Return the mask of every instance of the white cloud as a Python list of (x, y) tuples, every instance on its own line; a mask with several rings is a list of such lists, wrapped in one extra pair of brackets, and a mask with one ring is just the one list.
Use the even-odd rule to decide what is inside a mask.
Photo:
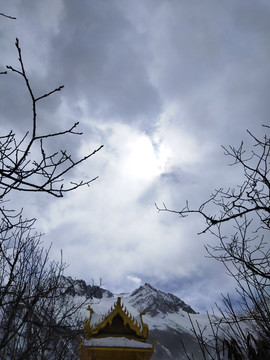
[(127, 280), (130, 280), (133, 284), (132, 283), (133, 288), (134, 286), (136, 287), (140, 286), (142, 282), (140, 278), (132, 275), (127, 275)]

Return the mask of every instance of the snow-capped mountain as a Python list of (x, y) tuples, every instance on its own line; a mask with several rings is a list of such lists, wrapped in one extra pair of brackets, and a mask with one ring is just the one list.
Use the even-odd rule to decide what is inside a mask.
[(117, 297), (119, 296), (129, 312), (136, 318), (143, 309), (146, 313), (143, 318), (145, 323), (149, 325), (149, 335), (148, 342), (155, 342), (155, 351), (152, 360), (186, 359), (183, 346), (183, 342), (187, 352), (194, 355), (194, 359), (198, 360), (201, 359), (197, 342), (191, 330), (190, 317), (194, 322), (198, 322), (203, 329), (208, 322), (206, 314), (198, 314), (188, 305), (176, 296), (156, 289), (147, 283), (129, 294), (114, 294), (107, 290), (94, 286), (86, 285), (85, 281), (81, 280), (73, 280), (67, 277), (68, 285), (66, 292), (73, 297), (75, 301), (84, 299), (88, 299), (84, 308), (81, 314), (86, 320), (90, 316), (86, 309), (89, 304), (94, 311), (92, 318), (93, 322), (97, 321), (100, 317), (106, 313), (115, 302)]
[(167, 314), (170, 313), (176, 313), (178, 310), (182, 310), (188, 313), (193, 314), (197, 313), (187, 304), (176, 296), (172, 294), (163, 292), (152, 287), (150, 284), (146, 283), (145, 285), (140, 287), (132, 292), (130, 296), (130, 301), (133, 306), (140, 311), (145, 310), (145, 312), (153, 317), (161, 313)]

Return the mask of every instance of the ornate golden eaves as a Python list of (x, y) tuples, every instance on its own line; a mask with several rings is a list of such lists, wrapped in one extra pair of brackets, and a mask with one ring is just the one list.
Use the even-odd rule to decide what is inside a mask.
[(92, 325), (91, 322), (93, 312), (92, 308), (88, 305), (88, 309), (90, 312), (89, 320), (86, 321), (84, 325), (84, 330), (86, 339), (89, 339), (94, 336), (98, 336), (99, 332), (103, 329), (108, 325), (112, 325), (113, 320), (118, 314), (123, 320), (125, 328), (128, 324), (130, 329), (140, 338), (142, 338), (143, 341), (147, 339), (148, 335), (148, 325), (143, 322), (142, 317), (146, 312), (141, 312), (139, 321), (132, 316), (122, 302), (119, 296), (116, 302), (114, 304), (104, 316)]

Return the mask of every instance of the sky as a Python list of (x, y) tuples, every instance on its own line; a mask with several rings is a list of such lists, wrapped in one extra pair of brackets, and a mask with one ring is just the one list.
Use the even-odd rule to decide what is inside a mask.
[[(26, 70), (34, 91), (39, 96), (61, 85), (65, 86), (63, 90), (40, 102), (38, 108), (38, 131), (42, 133), (67, 129), (78, 120), (83, 135), (73, 135), (48, 143), (48, 150), (65, 149), (77, 159), (104, 145), (98, 153), (71, 173), (67, 181), (99, 177), (88, 187), (83, 187), (59, 199), (43, 194), (11, 194), (11, 201), (14, 206), (23, 207), (25, 216), (37, 218), (35, 229), (44, 234), (43, 243), (46, 248), (52, 243), (51, 258), (59, 261), (61, 250), (68, 266), (66, 274), (89, 283), (102, 281), (103, 286), (115, 293), (129, 292), (146, 282), (159, 289), (173, 293), (200, 312), (211, 308), (223, 293), (232, 292), (235, 285), (218, 262), (206, 257), (204, 245), (215, 241), (209, 234), (197, 235), (204, 227), (203, 220), (195, 216), (180, 219), (177, 215), (157, 211), (155, 204), (173, 209), (182, 209), (187, 199), (194, 208), (206, 200), (216, 188), (234, 187), (242, 182), (241, 170), (228, 166), (229, 159), (224, 154), (222, 146), (238, 146), (242, 140), (248, 149), (252, 144), (246, 130), (251, 130), (258, 138), (264, 134), (263, 124), (269, 124), (270, 62), (270, 3), (266, 0), (135, 0), (46, 0), (15, 0), (2, 3), (0, 11), (17, 19), (0, 18), (0, 70), (4, 70), (6, 64), (18, 67), (15, 38), (19, 38)], [(0, 118), (1, 134), (13, 130), (20, 137), (31, 127), (31, 104), (22, 79), (11, 73), (1, 77)]]

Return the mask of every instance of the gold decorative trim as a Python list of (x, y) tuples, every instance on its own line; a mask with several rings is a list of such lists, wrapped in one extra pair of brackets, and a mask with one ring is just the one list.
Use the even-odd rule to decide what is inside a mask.
[(119, 314), (122, 318), (124, 322), (124, 327), (128, 324), (131, 329), (135, 332), (137, 336), (142, 338), (143, 342), (147, 339), (148, 335), (148, 325), (144, 323), (142, 317), (145, 313), (144, 311), (140, 313), (140, 323), (132, 316), (122, 302), (120, 297), (118, 297), (117, 302), (114, 303), (114, 308), (112, 305), (107, 314), (103, 315), (101, 319), (100, 319), (95, 323), (91, 325), (92, 313), (93, 315), (93, 310), (90, 306), (86, 309), (90, 311), (89, 319), (84, 324), (84, 331), (86, 339), (90, 339), (92, 336), (96, 336), (103, 329), (104, 329), (107, 324), (111, 325), (113, 320), (115, 316)]

